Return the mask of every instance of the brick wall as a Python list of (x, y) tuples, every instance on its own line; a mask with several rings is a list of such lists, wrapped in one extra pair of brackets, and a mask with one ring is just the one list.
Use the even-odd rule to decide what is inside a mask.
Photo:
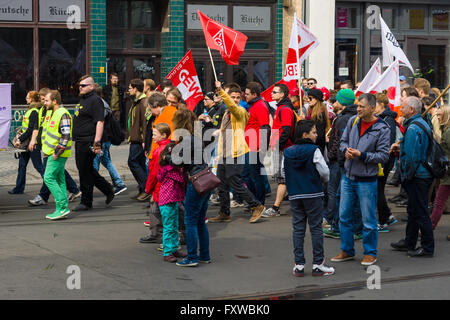
[[(91, 56), (90, 73), (94, 78), (94, 80), (102, 86), (106, 84), (106, 49), (107, 45), (106, 40), (106, 0), (90, 0), (91, 8), (90, 7), (91, 30), (91, 42), (90, 40), (91, 45), (90, 52)], [(104, 67), (104, 73), (100, 73), (100, 68)]]
[(169, 4), (168, 13), (170, 15), (168, 28), (162, 32), (161, 37), (162, 60), (161, 63), (161, 78), (163, 79), (181, 59), (184, 55), (184, 14), (185, 10), (184, 5), (184, 0), (171, 0)]

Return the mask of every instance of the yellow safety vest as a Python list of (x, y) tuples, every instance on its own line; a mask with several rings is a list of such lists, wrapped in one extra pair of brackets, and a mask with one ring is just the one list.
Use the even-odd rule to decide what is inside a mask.
[(27, 131), (29, 124), (29, 118), (32, 112), (35, 111), (39, 113), (38, 109), (34, 107), (29, 109), (28, 109), (24, 116), (23, 115), (22, 126), (22, 132), (25, 133), (23, 132)]
[[(67, 114), (70, 118), (69, 112), (64, 107), (59, 107), (56, 111), (51, 114), (48, 121), (44, 121), (44, 126), (42, 134), (42, 152), (47, 155), (53, 155), (54, 151), (58, 145), (61, 138), (61, 134), (59, 131), (60, 122), (63, 114)], [(70, 134), (70, 138), (65, 150), (60, 156), (66, 158), (71, 156), (72, 134), (72, 126), (71, 124)], [(43, 135), (45, 130), (45, 136)]]

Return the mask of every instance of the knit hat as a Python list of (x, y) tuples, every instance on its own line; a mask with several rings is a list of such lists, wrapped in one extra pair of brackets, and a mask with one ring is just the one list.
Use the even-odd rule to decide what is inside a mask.
[(310, 89), (308, 93), (308, 96), (313, 97), (319, 101), (323, 102), (323, 94), (321, 90), (317, 89)]
[(344, 106), (348, 106), (354, 104), (355, 99), (355, 95), (353, 91), (350, 89), (346, 89), (348, 88), (339, 90), (336, 96), (336, 100), (342, 105)]

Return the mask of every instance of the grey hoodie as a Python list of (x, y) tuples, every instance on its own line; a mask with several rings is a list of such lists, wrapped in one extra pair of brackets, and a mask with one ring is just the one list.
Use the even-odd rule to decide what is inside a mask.
[(376, 179), (379, 171), (378, 163), (384, 164), (389, 159), (390, 141), (390, 129), (386, 123), (380, 118), (360, 136), (361, 128), (361, 118), (354, 124), (357, 116), (353, 116), (349, 120), (342, 136), (341, 141), (340, 149), (344, 154), (349, 146), (362, 152), (360, 157), (349, 160), (346, 159), (344, 166), (347, 177), (352, 180), (359, 181), (368, 181)]

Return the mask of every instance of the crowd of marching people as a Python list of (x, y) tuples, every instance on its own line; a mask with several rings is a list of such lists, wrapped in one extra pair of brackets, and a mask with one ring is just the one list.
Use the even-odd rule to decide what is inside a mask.
[[(243, 89), (235, 83), (215, 82), (215, 91), (207, 92), (192, 112), (185, 104), (180, 91), (165, 79), (157, 87), (153, 79), (132, 79), (125, 90), (120, 84), (117, 74), (111, 73), (109, 84), (102, 89), (90, 75), (83, 76), (78, 83), (80, 98), (73, 115), (64, 107), (60, 92), (48, 88), (28, 92), (26, 100), (29, 107), (23, 118), (21, 135), (16, 145), (29, 140), (26, 152), (20, 153), (16, 185), (9, 194), (24, 194), (27, 165), (30, 159), (43, 180), (39, 194), (27, 202), (32, 206), (46, 205), (53, 194), (56, 209), (45, 217), (51, 220), (65, 219), (72, 211), (87, 211), (93, 209), (93, 192), (94, 186), (104, 194), (106, 206), (128, 188), (113, 164), (110, 151), (111, 145), (129, 144), (128, 166), (137, 184), (137, 191), (130, 198), (149, 207), (148, 234), (140, 238), (140, 243), (154, 243), (162, 253), (165, 261), (181, 266), (194, 266), (211, 261), (207, 223), (226, 223), (232, 221), (231, 208), (240, 207), (249, 213), (249, 224), (291, 213), (293, 230), (294, 275), (300, 277), (305, 274), (304, 242), (307, 223), (310, 229), (313, 251), (312, 276), (333, 275), (336, 270), (325, 263), (323, 236), (340, 240), (340, 248), (330, 260), (336, 263), (355, 259), (355, 241), (362, 240), (364, 253), (360, 264), (367, 266), (374, 264), (378, 257), (378, 234), (388, 232), (397, 219), (390, 210), (388, 202), (407, 207), (406, 235), (390, 246), (395, 250), (404, 251), (411, 257), (433, 257), (435, 250), (433, 231), (438, 225), (450, 193), (450, 171), (439, 178), (427, 164), (427, 157), (436, 141), (450, 158), (450, 107), (440, 101), (430, 108), (439, 93), (434, 91), (427, 80), (419, 78), (410, 84), (403, 79), (400, 109), (393, 109), (386, 93), (365, 93), (356, 97), (353, 84), (349, 81), (337, 84), (335, 90), (319, 87), (316, 78), (303, 79), (300, 90), (277, 82), (270, 94), (277, 107), (273, 108), (261, 96), (263, 89), (259, 82), (249, 82)], [(199, 192), (197, 178), (212, 171), (219, 180), (216, 186)], [(79, 186), (65, 169), (67, 159), (73, 155), (78, 169)], [(399, 194), (386, 200), (385, 184), (401, 185)], [(266, 200), (272, 191), (268, 181), (271, 174), (276, 182), (275, 201), (269, 205)], [(99, 174), (100, 163), (110, 173), (111, 183)], [(206, 214), (210, 204), (219, 207), (216, 215), (208, 218)], [(289, 201), (289, 210), (282, 208), (285, 200)], [(71, 210), (69, 203), (80, 200)], [(187, 248), (186, 253), (180, 249), (184, 244)]]

